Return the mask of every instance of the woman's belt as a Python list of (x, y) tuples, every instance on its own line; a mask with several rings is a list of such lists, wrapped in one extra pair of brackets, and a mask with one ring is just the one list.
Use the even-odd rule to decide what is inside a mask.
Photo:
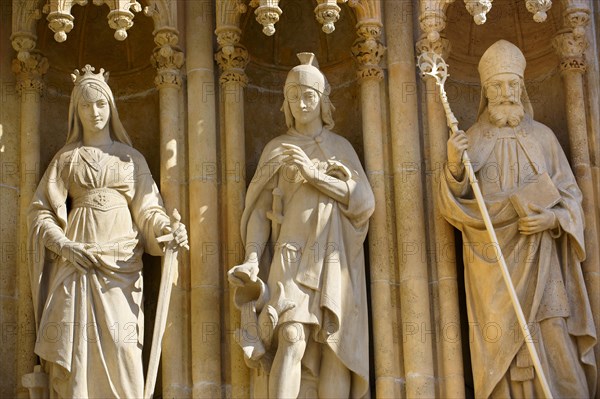
[(97, 188), (95, 189), (90, 189), (83, 194), (73, 199), (72, 208), (85, 207), (105, 211), (128, 206), (126, 198), (116, 190), (108, 188)]

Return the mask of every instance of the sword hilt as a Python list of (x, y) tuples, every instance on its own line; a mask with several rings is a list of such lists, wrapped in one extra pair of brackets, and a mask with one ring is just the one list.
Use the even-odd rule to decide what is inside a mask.
[[(181, 216), (178, 211), (177, 209), (174, 209), (172, 213), (171, 220), (171, 230), (172, 232), (159, 237), (157, 237), (157, 241), (162, 243), (163, 242), (170, 242), (174, 239), (174, 235), (173, 232), (175, 232), (179, 227), (181, 223)], [(189, 250), (189, 247), (190, 246), (187, 245), (183, 246), (185, 249)]]

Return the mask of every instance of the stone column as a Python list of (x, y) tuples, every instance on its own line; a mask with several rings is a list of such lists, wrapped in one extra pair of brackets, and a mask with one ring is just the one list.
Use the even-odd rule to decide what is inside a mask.
[[(395, 203), (395, 221), (399, 267), (405, 277), (408, 265), (412, 264), (426, 274), (427, 262), (422, 256), (426, 243), (424, 219), (424, 201), (422, 187), (422, 156), (420, 150), (419, 113), (415, 73), (413, 42), (412, 5), (410, 0), (386, 0), (384, 12), (386, 31), (392, 158)], [(383, 345), (380, 357), (375, 359), (376, 386), (378, 396), (385, 398), (396, 397), (406, 392), (397, 385), (401, 378), (405, 378), (404, 365), (400, 359), (404, 359), (402, 345), (399, 345), (400, 355), (399, 359), (394, 359), (393, 352), (384, 348), (394, 346), (391, 323), (383, 316), (374, 335), (376, 346), (379, 337)], [(372, 280), (373, 305), (381, 306), (382, 315), (389, 310), (389, 284), (394, 284), (393, 277), (389, 275), (389, 269), (384, 269), (387, 273), (381, 276), (383, 281), (378, 284), (377, 280)], [(401, 285), (401, 292), (409, 288), (410, 280), (402, 280)], [(382, 300), (375, 302), (376, 296)], [(407, 251), (409, 245), (412, 251)]]
[[(452, 226), (448, 224), (440, 213), (437, 203), (436, 198), (439, 187), (439, 179), (444, 178), (442, 168), (447, 158), (446, 151), (448, 137), (448, 130), (445, 113), (439, 98), (439, 90), (433, 78), (427, 78), (425, 82), (426, 88), (427, 117), (429, 154), (428, 166), (430, 170), (428, 181), (431, 213), (430, 223), (430, 238), (433, 269), (435, 276), (431, 277), (437, 290), (439, 319), (437, 323), (438, 335), (438, 342), (441, 349), (439, 361), (440, 396), (448, 398), (463, 398), (465, 394), (464, 389), (464, 379), (462, 357), (460, 314), (458, 299), (458, 289), (454, 232)], [(438, 54), (446, 53), (443, 58), (447, 59), (447, 52), (438, 48)]]
[(390, 316), (392, 300), (391, 299), (390, 284), (393, 278), (393, 267), (389, 261), (389, 237), (387, 227), (387, 212), (385, 184), (385, 175), (380, 83), (384, 76), (383, 71), (379, 64), (386, 49), (380, 41), (382, 24), (378, 21), (358, 22), (358, 37), (351, 50), (358, 64), (357, 78), (360, 84), (365, 167), (375, 198), (375, 211), (370, 221), (368, 238), (369, 246), (369, 265), (371, 277), (371, 295), (376, 387), (378, 395), (382, 397), (397, 397), (401, 392), (401, 387), (397, 387), (397, 370), (394, 357), (394, 336), (392, 322)]
[[(578, 184), (583, 194), (583, 201), (582, 205), (585, 218), (585, 235), (586, 259), (582, 265), (583, 273), (591, 304), (596, 330), (600, 332), (600, 253), (596, 214), (596, 205), (594, 199), (594, 188), (590, 160), (590, 150), (588, 138), (584, 83), (583, 78), (586, 70), (585, 53), (588, 45), (585, 33), (585, 28), (589, 20), (589, 9), (568, 6), (574, 2), (568, 2), (563, 15), (567, 28), (558, 32), (554, 40), (554, 44), (561, 61), (560, 65), (565, 91), (565, 103), (571, 154), (571, 164)], [(600, 359), (600, 346), (595, 346), (596, 357)]]
[(213, 10), (209, 3), (200, 1), (189, 1), (185, 3), (186, 47), (186, 61), (188, 100), (189, 213), (191, 222), (189, 228), (190, 244), (191, 300), (191, 353), (193, 397), (210, 399), (222, 397), (221, 364), (221, 286), (222, 266), (219, 260), (219, 223), (217, 165), (217, 142), (213, 50)]
[[(448, 136), (446, 115), (439, 97), (440, 93), (433, 78), (429, 77), (425, 79), (425, 98), (427, 109), (427, 143), (429, 150), (427, 181), (430, 213), (429, 223), (430, 261), (432, 265), (432, 275), (433, 289), (437, 291), (437, 300), (434, 306), (437, 310), (437, 333), (439, 372), (439, 396), (449, 398), (464, 398), (464, 382), (458, 290), (454, 233), (453, 229), (441, 215), (435, 199), (438, 191), (439, 179), (444, 178), (442, 168), (447, 158), (446, 151)], [(448, 40), (440, 36), (439, 32), (446, 26), (444, 8), (440, 6), (422, 14), (420, 18), (421, 29), (424, 33), (416, 45), (418, 52), (433, 52), (447, 59), (451, 45)]]
[[(179, 139), (180, 122), (179, 117), (179, 98), (182, 82), (180, 69), (184, 62), (184, 55), (178, 48), (178, 33), (173, 29), (162, 29), (155, 33), (154, 41), (157, 45), (153, 53), (151, 60), (157, 71), (155, 82), (159, 92), (160, 148), (160, 189), (167, 211), (170, 216), (175, 208), (184, 215), (180, 194), (183, 171), (180, 150), (183, 145)], [(185, 260), (187, 253), (181, 251), (178, 264), (172, 266), (178, 268), (171, 295), (167, 324), (162, 344), (162, 392), (164, 397), (186, 398), (191, 396), (189, 364), (189, 310), (188, 305), (189, 269)]]
[[(222, 272), (225, 276), (228, 269), (243, 262), (245, 254), (240, 234), (240, 223), (244, 206), (246, 187), (245, 170), (244, 95), (244, 88), (248, 82), (244, 70), (248, 62), (248, 53), (244, 46), (239, 44), (241, 31), (238, 27), (227, 26), (216, 29), (217, 39), (220, 46), (215, 58), (221, 70), (220, 80), (223, 111), (224, 117), (225, 152), (225, 167), (223, 179), (225, 186), (226, 238), (225, 262)], [(244, 361), (242, 350), (234, 340), (232, 335), (228, 334), (228, 343), (230, 355), (231, 385), (232, 389), (231, 396), (235, 398), (245, 398), (250, 396), (250, 371)], [(240, 312), (235, 308), (233, 300), (233, 290), (226, 283), (224, 297), (229, 299), (229, 323), (227, 331), (234, 331), (236, 335), (240, 326)]]
[[(34, 353), (36, 323), (34, 318), (29, 271), (27, 244), (27, 212), (40, 179), (40, 138), (39, 134), (41, 98), (44, 87), (42, 78), (48, 69), (48, 60), (35, 50), (35, 41), (25, 38), (13, 37), (13, 45), (19, 53), (18, 59), (13, 60), (13, 71), (17, 77), (17, 90), (20, 95), (20, 157), (19, 168), (20, 172), (19, 199), (19, 255), (17, 277), (18, 292), (17, 363), (17, 382), (19, 386), (17, 393), (18, 397), (23, 398), (28, 397), (28, 391), (21, 386), (21, 380), (24, 375), (33, 372), (37, 357)], [(27, 51), (20, 51), (26, 47)]]
[[(600, 237), (600, 68), (599, 55), (597, 51), (585, 51), (587, 68), (586, 72), (587, 104), (589, 108), (588, 113), (589, 120), (588, 133), (590, 148), (592, 174), (594, 182), (598, 233)], [(594, 33), (594, 27), (590, 23), (590, 27), (587, 31), (588, 39), (592, 44), (592, 48), (596, 48), (596, 39)]]

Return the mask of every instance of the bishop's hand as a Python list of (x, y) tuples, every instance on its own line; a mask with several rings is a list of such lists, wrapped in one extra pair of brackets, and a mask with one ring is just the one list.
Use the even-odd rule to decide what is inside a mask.
[(518, 227), (521, 234), (526, 235), (531, 235), (558, 227), (558, 220), (555, 214), (550, 210), (532, 204), (528, 206), (535, 214), (520, 218), (518, 223)]
[(468, 139), (464, 131), (460, 130), (454, 134), (450, 137), (447, 143), (447, 152), (448, 166), (454, 177), (458, 180), (462, 178), (464, 171), (464, 167), (462, 163), (462, 156), (464, 152), (468, 149), (469, 144)]

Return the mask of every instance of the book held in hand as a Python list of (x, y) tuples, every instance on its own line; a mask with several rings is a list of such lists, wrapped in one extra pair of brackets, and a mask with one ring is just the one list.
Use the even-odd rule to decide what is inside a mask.
[(536, 205), (539, 207), (547, 209), (551, 208), (559, 202), (561, 198), (557, 189), (547, 172), (544, 172), (535, 176), (535, 180), (520, 187), (510, 196), (510, 200), (514, 207), (520, 217), (525, 217), (536, 213), (530, 209), (530, 205)]

